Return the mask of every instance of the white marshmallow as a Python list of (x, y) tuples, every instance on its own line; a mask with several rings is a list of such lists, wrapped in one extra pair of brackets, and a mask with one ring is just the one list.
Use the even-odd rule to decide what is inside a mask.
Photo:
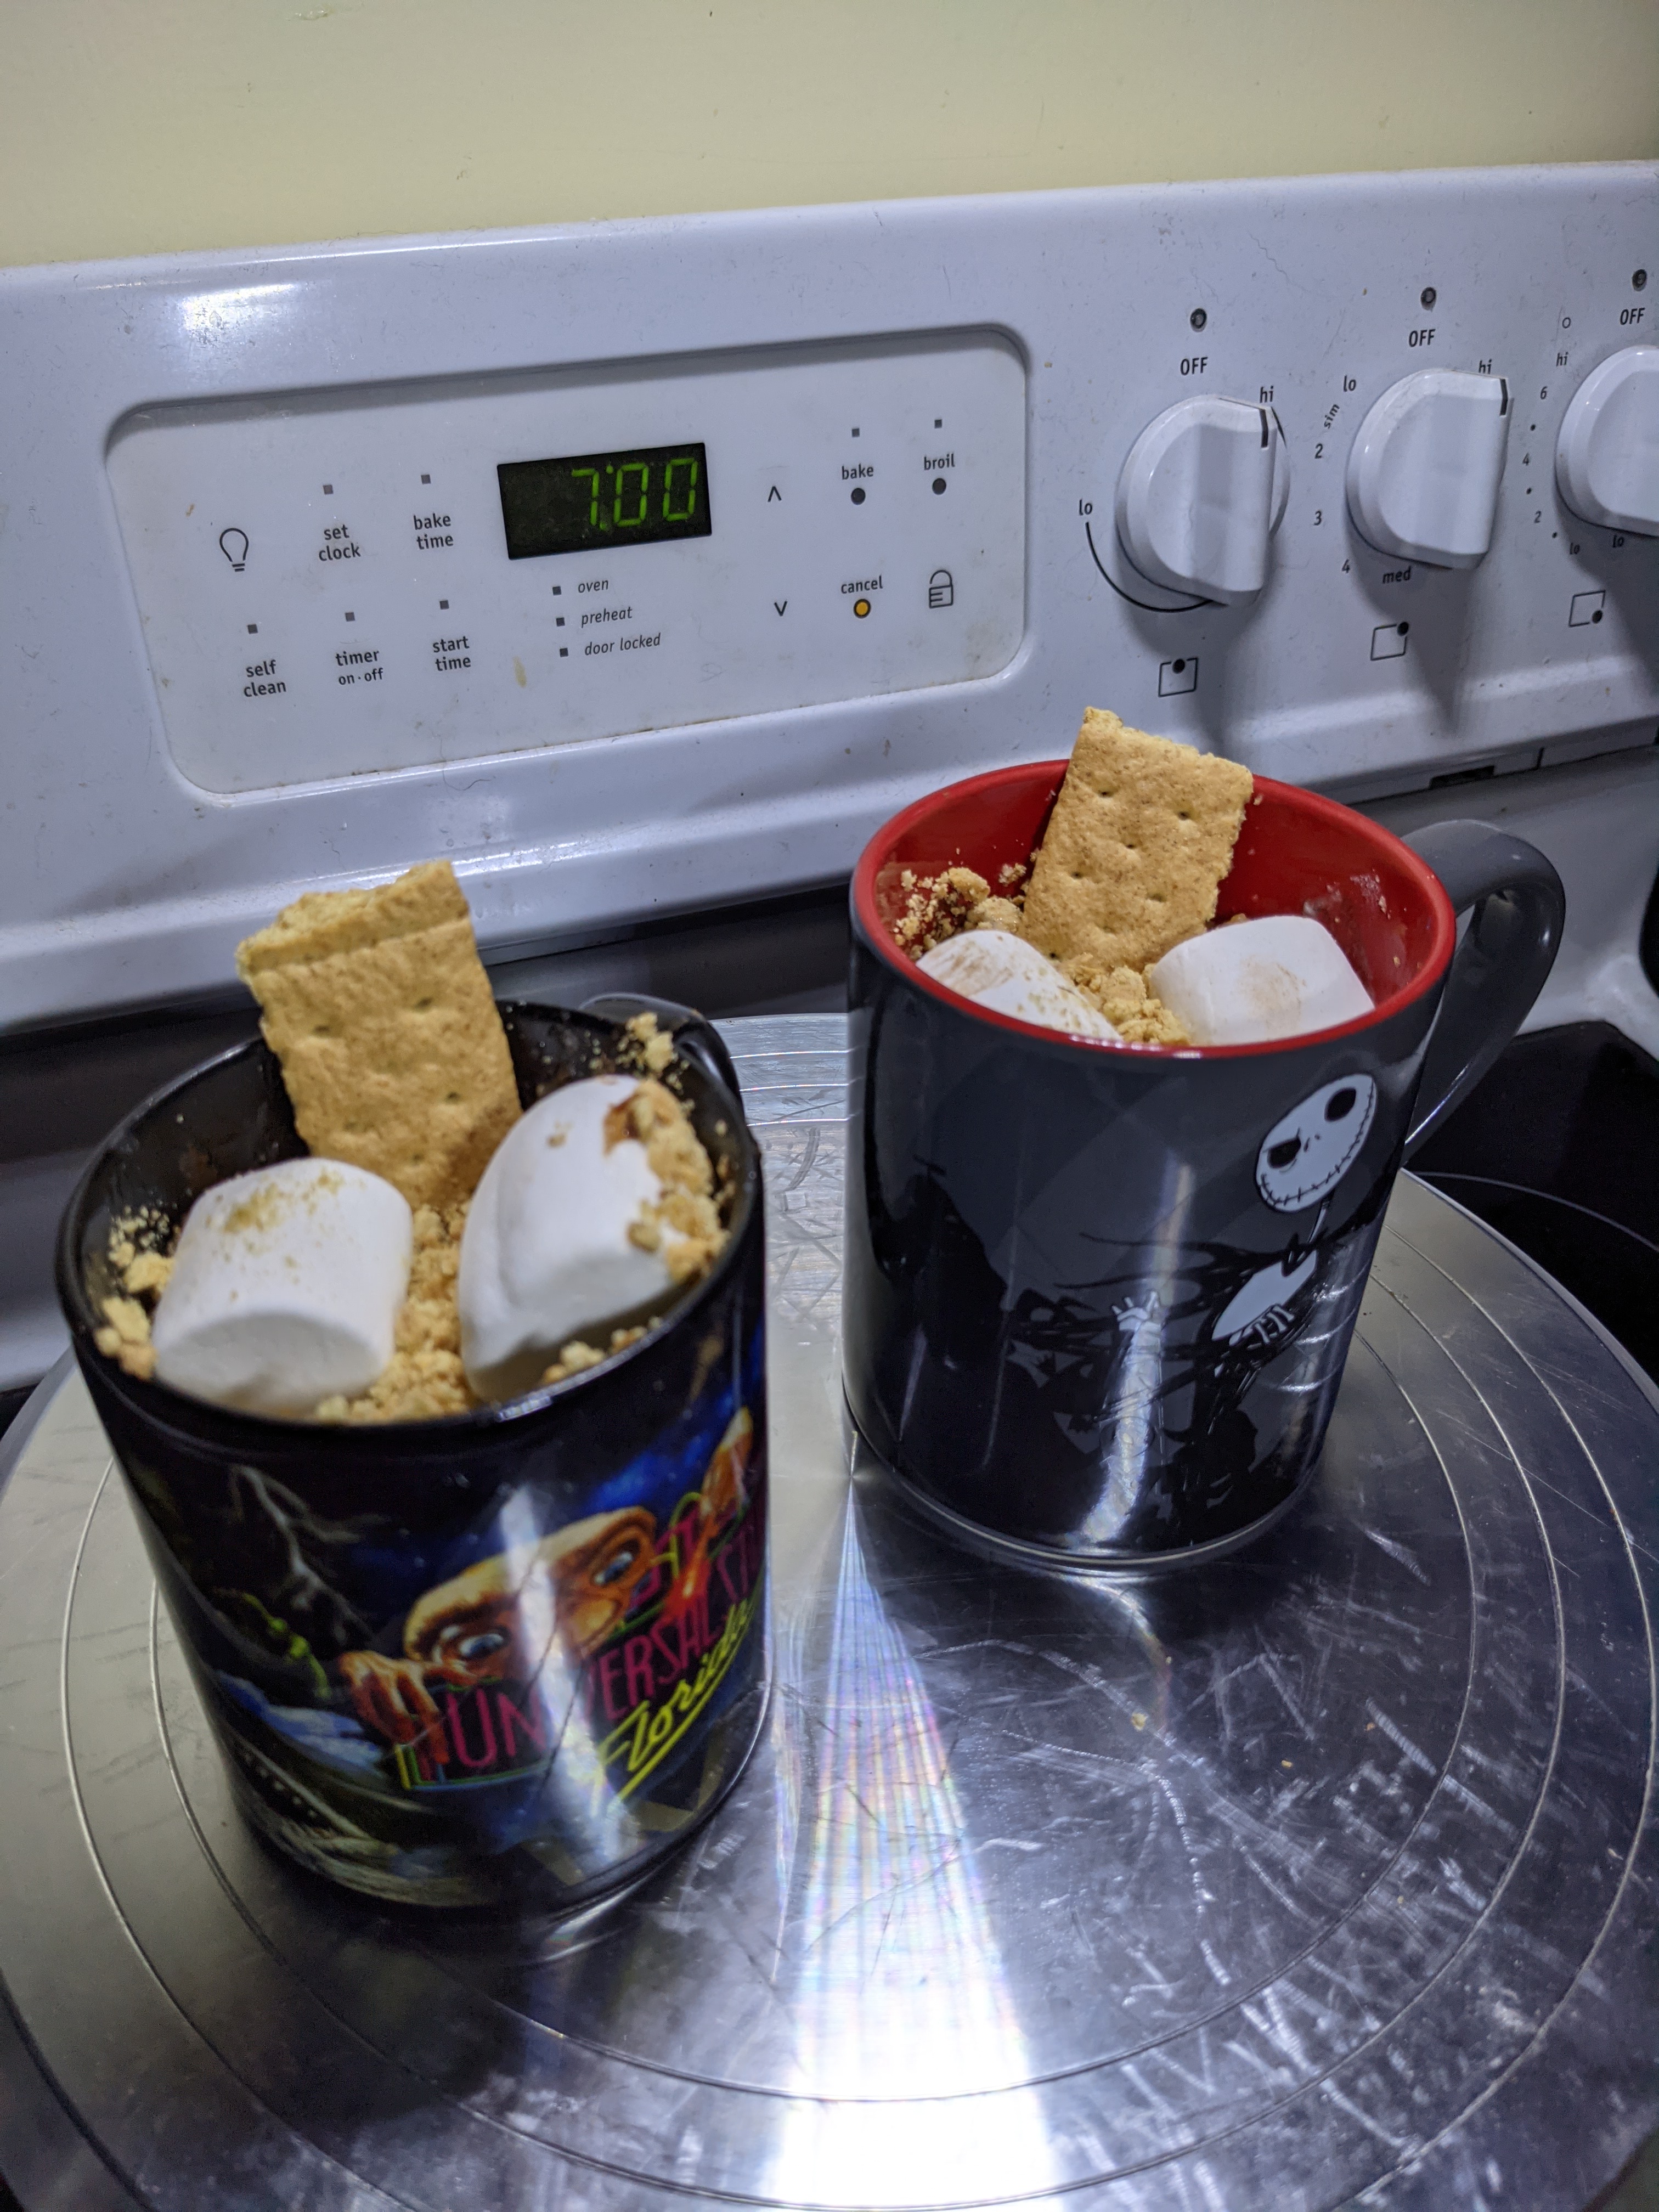
[(963, 932), (922, 954), (917, 963), (925, 973), (979, 1006), (1034, 1024), (1083, 1036), (1121, 1041), (1107, 1018), (1035, 946), (1004, 930), (989, 927)]
[(299, 1416), (332, 1395), (355, 1395), (371, 1384), (392, 1357), (396, 1317), (406, 1294), (412, 1249), (412, 1217), (407, 1201), (390, 1182), (357, 1167), (316, 1157), (285, 1160), (216, 1184), (197, 1199), (186, 1218), (151, 1328), (159, 1377), (175, 1388), (214, 1402), (265, 1414)]
[(1264, 1042), (1334, 1026), (1370, 1012), (1373, 1001), (1335, 940), (1321, 923), (1304, 915), (1279, 915), (1218, 927), (1176, 946), (1147, 970), (1148, 984), (1199, 1045), (1226, 1045)]
[(605, 1149), (605, 1117), (638, 1088), (637, 1078), (608, 1074), (576, 1081), (545, 1097), (520, 1118), (498, 1147), (478, 1184), (463, 1235), (458, 1287), (464, 1365), (479, 1395), (497, 1400), (532, 1387), (568, 1340), (602, 1336), (625, 1321), (643, 1319), (676, 1291), (663, 1249), (643, 1249), (628, 1237), (643, 1206), (660, 1200), (663, 1185), (648, 1164), (645, 1146), (631, 1135)]

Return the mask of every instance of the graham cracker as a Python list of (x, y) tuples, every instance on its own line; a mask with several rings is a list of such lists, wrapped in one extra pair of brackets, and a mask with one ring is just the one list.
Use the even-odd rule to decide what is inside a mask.
[(1123, 967), (1139, 970), (1211, 923), (1254, 782), (1241, 764), (1125, 726), (1115, 714), (1089, 708), (1042, 846), (1036, 856), (1024, 908), (1023, 935), (1047, 955), (1108, 975)]
[(467, 903), (448, 862), (427, 862), (380, 889), (307, 894), (237, 948), (237, 970), (260, 1002), (264, 1040), (279, 1058), (300, 1133), (313, 1154), (356, 1164), (386, 1177), (416, 1206), (448, 1207), (471, 1197), (485, 1165), (520, 1110), (508, 1046), (475, 941)]

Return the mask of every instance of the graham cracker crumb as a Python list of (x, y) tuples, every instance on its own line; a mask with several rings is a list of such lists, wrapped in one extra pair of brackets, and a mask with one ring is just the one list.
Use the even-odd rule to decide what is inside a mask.
[(1022, 922), (1022, 907), (1012, 899), (993, 895), (981, 901), (969, 912), (964, 925), (967, 929), (994, 928), (1018, 934)]
[(893, 927), (893, 937), (902, 950), (916, 957), (961, 932), (970, 912), (989, 898), (989, 884), (971, 868), (956, 866), (933, 878), (918, 878), (908, 869), (901, 876), (901, 886), (908, 894), (904, 912)]
[(139, 1379), (152, 1380), (155, 1370), (156, 1356), (153, 1346), (149, 1344), (135, 1345), (122, 1339), (115, 1328), (107, 1327), (94, 1333), (94, 1343), (100, 1352), (114, 1361), (125, 1372)]
[(413, 1206), (450, 1206), (470, 1196), (495, 1149), (520, 1113), (509, 1049), (474, 940), (467, 902), (448, 862), (428, 862), (376, 889), (306, 894), (237, 949), (237, 969), (260, 1003), (264, 1039), (279, 1058), (300, 1133), (313, 1153), (358, 1164), (390, 1180)]
[(1083, 958), (1063, 963), (1064, 972), (1112, 1023), (1126, 1042), (1181, 1045), (1192, 1042), (1183, 1025), (1150, 988), (1142, 973), (1125, 965), (1103, 972)]
[(641, 1057), (647, 1071), (653, 1075), (660, 1075), (674, 1057), (672, 1035), (659, 1030), (655, 1013), (647, 1010), (630, 1018), (624, 1026), (627, 1033), (641, 1048)]
[(130, 1296), (151, 1294), (158, 1297), (166, 1286), (172, 1271), (172, 1261), (155, 1251), (145, 1251), (135, 1255), (122, 1269), (123, 1286)]
[(678, 1285), (692, 1284), (707, 1273), (727, 1242), (714, 1200), (713, 1166), (681, 1103), (659, 1083), (648, 1079), (605, 1115), (605, 1150), (630, 1136), (645, 1145), (647, 1163), (664, 1190), (659, 1200), (644, 1205), (628, 1231), (630, 1241), (643, 1250), (662, 1249), (671, 1278)]
[(222, 1226), (225, 1234), (267, 1233), (276, 1229), (293, 1204), (293, 1194), (278, 1185), (267, 1183), (245, 1196), (225, 1218)]
[(150, 1342), (150, 1314), (171, 1273), (171, 1260), (161, 1248), (176, 1242), (170, 1218), (160, 1209), (145, 1206), (112, 1221), (106, 1246), (109, 1265), (126, 1296), (106, 1296), (100, 1304), (106, 1322), (93, 1335), (95, 1347), (131, 1375), (147, 1381), (154, 1376), (156, 1358)]
[(1121, 967), (1139, 971), (1211, 922), (1254, 781), (1243, 765), (1126, 726), (1116, 714), (1088, 709), (1042, 847), (1035, 856), (1023, 923), (1023, 935), (1052, 957), (1087, 962), (1094, 971), (1109, 976)]
[(148, 1310), (134, 1299), (113, 1294), (104, 1298), (101, 1309), (106, 1318), (106, 1325), (94, 1333), (96, 1349), (116, 1362), (128, 1374), (148, 1380), (155, 1372), (155, 1355), (150, 1342), (150, 1322)]
[(605, 1353), (580, 1340), (574, 1340), (562, 1347), (558, 1358), (545, 1371), (542, 1378), (544, 1384), (556, 1382), (602, 1363)]
[(414, 1209), (413, 1248), (408, 1293), (397, 1321), (393, 1358), (367, 1390), (349, 1401), (337, 1395), (320, 1402), (312, 1416), (320, 1421), (361, 1424), (427, 1419), (466, 1412), (481, 1403), (467, 1382), (461, 1359), (457, 1286), (460, 1243), (469, 1206), (464, 1202), (441, 1212), (428, 1205)]
[[(643, 1338), (647, 1330), (641, 1325), (613, 1330), (607, 1347), (602, 1352), (580, 1340), (574, 1340), (562, 1347), (558, 1359), (545, 1370), (540, 1380), (544, 1385), (556, 1382), (594, 1365)], [(657, 1325), (653, 1317), (652, 1327)]]
[(109, 1324), (121, 1342), (136, 1345), (148, 1344), (150, 1334), (149, 1316), (144, 1307), (133, 1299), (119, 1296), (108, 1296), (102, 1302), (102, 1310)]

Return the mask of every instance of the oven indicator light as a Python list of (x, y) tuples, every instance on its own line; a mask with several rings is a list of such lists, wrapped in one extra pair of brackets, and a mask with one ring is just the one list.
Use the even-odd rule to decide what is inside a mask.
[(856, 617), (862, 619), (867, 617), (871, 611), (871, 603), (867, 599), (860, 598), (854, 601), (853, 611)]

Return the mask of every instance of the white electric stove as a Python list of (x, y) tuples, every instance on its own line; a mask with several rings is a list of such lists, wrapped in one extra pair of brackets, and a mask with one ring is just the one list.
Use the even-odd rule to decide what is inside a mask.
[(1659, 622), (1656, 172), (1632, 165), (1042, 194), (646, 222), (0, 273), (0, 719), (8, 755), (0, 856), (0, 1390), (33, 1379), (61, 1345), (45, 1267), (52, 1220), (101, 1120), (228, 1029), (234, 943), (301, 890), (383, 878), (423, 854), (453, 859), (495, 960), (588, 950), (567, 980), (664, 979), (724, 1012), (833, 1004), (840, 939), (835, 891), (870, 830), (922, 790), (975, 767), (1066, 750), (1085, 703), (1409, 819), (1480, 805), (1546, 845), (1569, 884), (1569, 942), (1534, 1024), (1599, 1018), (1659, 1050), (1659, 1008), (1636, 946), (1659, 854)]
[[(0, 1391), (33, 1384), (64, 1342), (50, 1296), (50, 1239), (68, 1187), (97, 1136), (147, 1089), (246, 1032), (234, 942), (298, 893), (453, 860), (503, 989), (576, 1000), (620, 983), (696, 1000), (723, 1015), (838, 1004), (843, 884), (868, 834), (927, 789), (981, 767), (1066, 752), (1085, 704), (1346, 798), (1397, 826), (1479, 813), (1543, 847), (1568, 890), (1567, 941), (1529, 1027), (1659, 1056), (1659, 171), (1648, 165), (1170, 187), (762, 213), (0, 272)], [(6, 2060), (28, 2087), (0, 2108), (0, 2163), (31, 2203), (426, 2204), (488, 2178), (491, 2200), (623, 2205), (695, 2195), (705, 2183), (742, 2202), (1097, 2202), (1104, 2207), (1267, 2202), (1252, 2160), (1271, 2149), (1308, 2204), (1455, 2202), (1577, 2211), (1659, 2114), (1652, 2014), (1614, 1957), (1650, 1907), (1654, 1400), (1629, 1361), (1522, 1262), (1419, 1186), (1401, 1201), (1318, 1518), (1291, 1543), (1330, 1619), (1342, 1624), (1358, 1713), (1370, 1662), (1351, 1576), (1424, 1555), (1378, 1633), (1406, 1674), (1429, 1663), (1437, 1620), (1468, 1616), (1447, 1685), (1509, 1697), (1491, 1632), (1547, 1657), (1536, 1696), (1589, 1732), (1569, 1820), (1558, 1732), (1513, 1761), (1514, 1836), (1485, 1833), (1472, 1738), (1437, 1693), (1437, 1735), (1363, 1737), (1409, 1825), (1425, 1912), (1462, 1902), (1496, 1959), (1548, 1942), (1545, 1899), (1583, 1907), (1559, 1960), (1528, 1951), (1531, 1979), (1441, 2018), (1442, 1979), (1376, 1977), (1417, 1936), (1387, 1922), (1331, 2018), (1376, 2061), (1316, 2070), (1290, 1972), (1304, 1904), (1334, 1944), (1351, 1917), (1304, 1863), (1188, 1958), (1176, 1832), (1149, 1909), (1184, 1975), (1136, 2059), (1114, 1975), (1038, 2018), (1054, 1781), (1000, 1738), (952, 1778), (926, 1704), (966, 1695), (933, 1662), (912, 1547), (855, 1486), (834, 1426), (833, 1227), (800, 1212), (837, 1157), (839, 1031), (749, 1032), (785, 1238), (779, 1282), (781, 1680), (884, 1685), (909, 1858), (866, 1836), (849, 1863), (832, 1759), (803, 1782), (801, 1711), (781, 1710), (741, 1827), (755, 1864), (781, 1869), (793, 1996), (744, 1985), (744, 2052), (694, 2057), (580, 1983), (586, 1936), (490, 1953), (473, 2057), (507, 2074), (536, 2044), (530, 2118), (370, 2019), (399, 1944), (336, 1924), (213, 1827), (215, 1784), (169, 1645), (73, 1394), (39, 1397), (13, 1442), (0, 1571), (48, 1534), (5, 1754), (52, 1880), (0, 1895)], [(355, 1958), (356, 1980), (311, 1977), (331, 2025), (313, 2048), (373, 2051), (373, 2144), (348, 2110), (306, 2100), (299, 2029), (277, 2051), (234, 2024), (251, 1958), (304, 2011), (300, 1961)], [(708, 1852), (603, 1940), (616, 1958), (660, 1958), (676, 1925), (757, 1942), (752, 1888)], [(1077, 1613), (1109, 1701), (1168, 1697), (1180, 1619), (1134, 1600)], [(960, 2018), (888, 1974), (873, 2074), (829, 1998), (856, 2009), (881, 1897), (964, 1995)], [(1580, 1710), (1571, 1513), (1559, 1528), (1542, 1487), (1578, 1492), (1613, 1628), (1602, 1705)], [(128, 1987), (156, 2066), (145, 2102), (76, 1989), (77, 1928)], [(1096, 1780), (1138, 1774), (1182, 1835), (1196, 1803), (1152, 1743), (1085, 1728)], [(1203, 1770), (1206, 1863), (1249, 1841), (1203, 1728), (1167, 1732)], [(167, 1880), (118, 1801), (126, 1742), (188, 1864)], [(973, 2075), (958, 2130), (923, 2058), (954, 2034)], [(1230, 1615), (1241, 1668), (1307, 1642)], [(1366, 1503), (1380, 1421), (1412, 1496)], [(1097, 1960), (1133, 1954), (1133, 1929), (1103, 1892)], [(177, 1899), (219, 1899), (210, 1954), (193, 1952)], [(96, 1583), (131, 1636), (98, 1674)], [(1291, 1947), (1248, 1993), (1227, 1944)], [(1236, 2129), (1212, 2124), (1206, 2084), (1241, 2073)], [(1310, 1721), (1334, 1793), (1367, 1783)], [(1572, 2051), (1571, 2093), (1553, 2108), (1530, 2087)], [(997, 2021), (1012, 2005), (1035, 2052), (1026, 2075)], [(1437, 1818), (1480, 1877), (1425, 1853)], [(1528, 2113), (1527, 2157), (1500, 2155), (1505, 2113)], [(394, 2140), (418, 2109), (430, 2156)]]

